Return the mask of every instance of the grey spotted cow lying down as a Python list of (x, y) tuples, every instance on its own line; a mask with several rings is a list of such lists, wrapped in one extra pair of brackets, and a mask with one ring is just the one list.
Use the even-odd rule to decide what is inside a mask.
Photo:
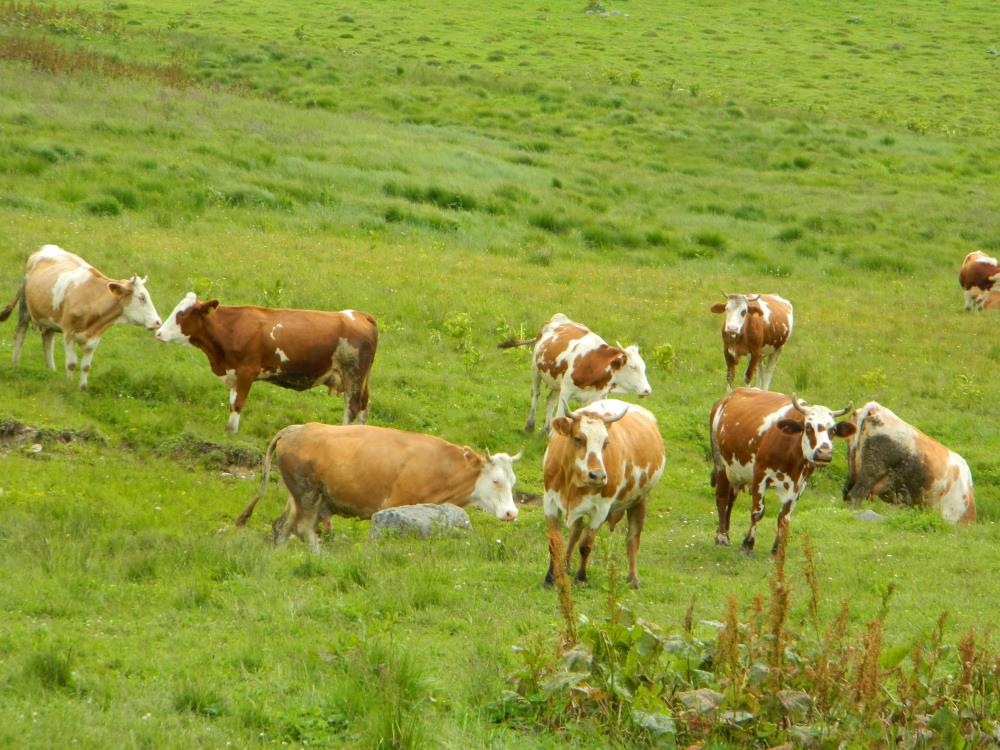
[(850, 443), (848, 455), (848, 479), (844, 489), (844, 499), (855, 505), (873, 496), (901, 504), (926, 507), (936, 510), (949, 523), (973, 523), (977, 519), (971, 473), (965, 459), (902, 420), (888, 408), (872, 401), (855, 411), (851, 419), (857, 430)]

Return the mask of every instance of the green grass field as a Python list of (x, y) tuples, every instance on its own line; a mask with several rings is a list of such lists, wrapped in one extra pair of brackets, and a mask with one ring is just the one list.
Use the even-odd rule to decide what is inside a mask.
[[(789, 556), (793, 586), (801, 593), (802, 534), (817, 548), (825, 620), (849, 599), (855, 629), (874, 617), (889, 582), (898, 588), (885, 624), (887, 646), (910, 644), (949, 610), (951, 635), (993, 624), (1000, 590), (1000, 497), (997, 317), (964, 313), (956, 273), (967, 251), (1000, 251), (997, 45), (992, 8), (976, 3), (777, 7), (622, 0), (588, 15), (585, 3), (511, 2), (484, 12), (472, 4), (99, 2), (0, 6), (0, 306), (15, 294), (25, 257), (44, 243), (57, 243), (115, 277), (144, 273), (162, 318), (188, 290), (232, 304), (367, 310), (380, 322), (380, 344), (372, 380), (372, 423), (431, 433), (481, 449), (527, 451), (517, 469), (521, 491), (539, 493), (544, 437), (521, 432), (531, 393), (528, 354), (494, 349), (510, 333), (529, 336), (557, 310), (643, 350), (667, 452), (667, 469), (653, 499), (639, 560), (643, 589), (624, 595), (629, 608), (668, 629), (678, 629), (692, 600), (696, 619), (720, 619), (729, 593), (745, 604), (769, 587), (773, 502), (753, 560), (714, 545), (715, 507), (709, 480), (708, 412), (726, 389), (718, 318), (707, 311), (722, 290), (777, 292), (795, 303), (796, 325), (772, 386), (833, 407), (876, 399), (967, 458), (976, 483), (979, 524), (952, 530), (930, 515), (879, 505), (885, 524), (861, 524), (840, 501), (845, 450), (812, 482), (795, 512)], [(13, 320), (0, 327), (0, 420), (79, 434), (68, 443), (47, 432), (41, 453), (0, 434), (0, 747), (54, 747), (605, 747), (608, 741), (584, 723), (553, 734), (497, 719), (492, 710), (519, 658), (513, 647), (554, 641), (560, 619), (555, 594), (540, 585), (548, 558), (541, 508), (528, 505), (513, 526), (473, 512), (474, 533), (454, 540), (367, 542), (367, 523), (338, 519), (318, 558), (297, 543), (273, 550), (268, 529), (285, 496), (272, 487), (247, 531), (228, 528), (256, 487), (227, 470), (233, 455), (259, 455), (275, 431), (295, 421), (339, 421), (343, 404), (318, 390), (299, 394), (258, 383), (251, 392), (238, 438), (224, 437), (228, 396), (198, 350), (163, 345), (139, 328), (112, 328), (97, 351), (87, 394), (65, 378), (44, 368), (39, 336), (30, 333), (19, 370), (9, 364)], [(603, 611), (610, 561), (624, 558), (624, 535), (600, 534), (590, 584), (574, 590), (580, 612)], [(734, 511), (734, 539), (750, 520), (745, 495)], [(793, 594), (792, 621), (805, 618), (805, 597)]]

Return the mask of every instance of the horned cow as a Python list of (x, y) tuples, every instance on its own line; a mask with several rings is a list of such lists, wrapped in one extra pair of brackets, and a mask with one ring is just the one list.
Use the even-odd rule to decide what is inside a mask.
[(145, 285), (149, 277), (117, 280), (109, 278), (81, 258), (55, 245), (46, 245), (28, 257), (22, 283), (13, 301), (0, 312), (0, 323), (8, 318), (16, 305), (19, 309), (13, 344), (13, 363), (18, 364), (29, 323), (41, 331), (45, 361), (50, 370), (56, 370), (54, 355), (55, 334), (62, 331), (64, 338), (66, 376), (73, 380), (78, 366), (76, 347), (81, 347), (79, 388), (86, 389), (94, 353), (105, 331), (113, 324), (128, 323), (154, 330), (160, 326), (160, 319)]
[(345, 401), (343, 423), (366, 422), (369, 408), (369, 380), (379, 334), (375, 321), (368, 313), (352, 310), (332, 312), (240, 306), (220, 306), (218, 300), (199, 302), (194, 292), (189, 292), (155, 334), (160, 341), (191, 345), (200, 349), (207, 355), (213, 372), (230, 389), (230, 415), (226, 431), (233, 434), (238, 431), (242, 410), (253, 382), (263, 380), (282, 387), (300, 391), (326, 385), (330, 394), (343, 392)]
[(749, 486), (752, 498), (751, 523), (741, 548), (748, 555), (754, 548), (756, 528), (764, 514), (764, 497), (767, 489), (774, 488), (781, 503), (777, 521), (777, 532), (772, 552), (776, 552), (782, 539), (787, 538), (791, 513), (815, 468), (830, 464), (833, 457), (832, 437), (846, 438), (855, 433), (854, 424), (834, 421), (849, 411), (850, 406), (834, 412), (824, 406), (805, 404), (792, 396), (750, 388), (738, 388), (716, 403), (711, 410), (710, 433), (714, 467), (710, 483), (715, 487), (719, 523), (716, 538), (716, 544), (729, 545), (730, 514), (737, 494)]
[(571, 400), (587, 405), (603, 398), (610, 393), (636, 394), (641, 398), (651, 394), (651, 387), (647, 379), (645, 363), (640, 355), (638, 346), (610, 346), (598, 335), (585, 326), (571, 320), (562, 313), (556, 313), (543, 327), (536, 337), (526, 340), (508, 339), (498, 345), (500, 349), (534, 344), (532, 360), (532, 398), (525, 430), (530, 432), (534, 429), (541, 387), (543, 383), (551, 389), (547, 398), (545, 428), (547, 432), (553, 416), (564, 416)]
[(478, 507), (504, 521), (516, 520), (518, 513), (511, 491), (516, 481), (512, 465), (522, 456), (503, 453), (481, 455), (467, 447), (460, 447), (433, 436), (380, 427), (361, 425), (339, 426), (313, 423), (289, 426), (279, 431), (269, 444), (264, 461), (260, 489), (236, 521), (236, 526), (244, 526), (267, 488), (272, 462), (275, 456), (289, 495), (284, 513), (274, 524), (275, 542), (281, 544), (293, 533), (317, 551), (316, 524), (333, 514), (368, 519), (378, 510), (421, 503), (448, 503)]
[[(567, 567), (575, 546), (580, 543), (580, 566), (576, 576), (578, 581), (587, 581), (586, 566), (598, 528), (606, 522), (612, 531), (624, 515), (628, 517), (627, 547), (629, 568), (628, 584), (638, 589), (637, 556), (646, 513), (648, 497), (662, 475), (665, 463), (663, 444), (654, 415), (644, 408), (608, 398), (552, 420), (552, 430), (543, 460), (543, 506), (550, 537), (560, 534), (560, 518), (571, 528), (566, 553)], [(545, 582), (551, 585), (554, 575), (554, 552), (550, 541), (550, 563)]]
[(971, 471), (963, 458), (901, 419), (888, 408), (872, 401), (855, 411), (851, 419), (857, 430), (849, 443), (848, 462), (848, 479), (843, 489), (844, 499), (856, 505), (874, 496), (902, 504), (927, 507), (935, 510), (949, 523), (972, 523), (977, 518)]
[(764, 390), (769, 389), (778, 358), (793, 329), (793, 309), (790, 302), (776, 295), (762, 294), (723, 294), (727, 302), (713, 304), (710, 308), (711, 312), (725, 315), (722, 333), (724, 355), (727, 367), (727, 386), (732, 390), (736, 367), (742, 357), (749, 355), (750, 359), (744, 378), (746, 385), (750, 386), (759, 365), (763, 362), (759, 378), (760, 387)]

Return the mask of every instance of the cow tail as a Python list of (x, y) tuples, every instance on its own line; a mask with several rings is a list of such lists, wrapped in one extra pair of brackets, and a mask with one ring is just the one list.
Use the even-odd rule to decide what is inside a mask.
[(502, 349), (514, 348), (515, 347), (532, 345), (536, 343), (538, 337), (537, 336), (531, 339), (519, 340), (512, 336), (511, 337), (503, 341), (497, 345), (497, 348)]
[(298, 429), (302, 425), (291, 425), (279, 431), (270, 442), (266, 451), (262, 464), (262, 480), (257, 492), (240, 515), (235, 521), (235, 526), (239, 527), (243, 527), (249, 519), (252, 514), (257, 503), (265, 493), (268, 485), (270, 471), (274, 452), (279, 441), (290, 432)]
[(10, 316), (14, 308), (20, 300), (22, 308), (26, 306), (25, 289), (26, 282), (23, 281), (17, 292), (13, 300), (0, 313), (0, 322), (6, 321)]

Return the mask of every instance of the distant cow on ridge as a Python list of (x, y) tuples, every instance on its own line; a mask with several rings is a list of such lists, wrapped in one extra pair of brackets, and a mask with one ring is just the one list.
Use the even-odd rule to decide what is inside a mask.
[(527, 340), (518, 340), (512, 337), (499, 344), (498, 348), (509, 348), (534, 344), (532, 363), (532, 399), (525, 431), (534, 430), (540, 392), (543, 381), (550, 389), (546, 407), (545, 428), (547, 432), (553, 416), (565, 416), (570, 401), (574, 399), (584, 406), (603, 398), (610, 393), (637, 394), (640, 398), (650, 395), (651, 387), (646, 376), (645, 363), (640, 355), (638, 346), (610, 346), (599, 336), (583, 325), (573, 321), (563, 314), (557, 312), (535, 337)]
[(996, 258), (991, 257), (980, 251), (973, 251), (966, 256), (960, 271), (959, 282), (964, 291), (966, 310), (982, 310), (988, 301), (988, 294), (1000, 277), (1000, 266)]
[(313, 423), (288, 426), (277, 433), (266, 450), (259, 490), (236, 521), (236, 526), (244, 526), (266, 489), (274, 456), (289, 494), (285, 512), (274, 524), (275, 542), (281, 544), (294, 532), (313, 550), (318, 550), (315, 525), (332, 514), (366, 519), (382, 509), (424, 503), (478, 507), (501, 520), (512, 521), (519, 515), (511, 492), (516, 480), (512, 466), (522, 456), (503, 453), (481, 455), (469, 448), (456, 446), (434, 436), (366, 425), (337, 426)]
[(345, 401), (343, 423), (367, 421), (369, 402), (369, 380), (377, 344), (378, 333), (375, 321), (368, 313), (352, 310), (332, 312), (240, 306), (220, 306), (218, 299), (200, 303), (191, 291), (176, 307), (155, 335), (160, 341), (194, 345), (207, 355), (213, 372), (230, 390), (230, 415), (226, 431), (233, 434), (238, 431), (241, 413), (253, 381), (264, 380), (282, 387), (301, 391), (325, 385), (331, 393), (343, 393)]
[(949, 523), (972, 523), (977, 519), (971, 471), (963, 458), (901, 419), (888, 408), (872, 401), (855, 411), (851, 420), (857, 430), (848, 445), (848, 479), (844, 487), (844, 499), (856, 505), (875, 495), (891, 501), (934, 509)]
[(134, 276), (129, 279), (115, 280), (106, 276), (78, 256), (53, 245), (46, 245), (28, 258), (22, 283), (13, 301), (0, 312), (0, 321), (7, 320), (15, 306), (19, 304), (19, 314), (13, 342), (13, 362), (17, 366), (29, 323), (40, 329), (46, 363), (49, 369), (55, 370), (54, 350), (55, 334), (61, 331), (64, 337), (65, 365), (68, 378), (74, 379), (77, 366), (76, 346), (82, 347), (79, 388), (86, 389), (93, 356), (103, 334), (112, 324), (125, 323), (143, 326), (152, 331), (160, 325), (160, 319), (145, 285), (148, 278)]
[(793, 325), (793, 309), (791, 303), (777, 295), (761, 294), (723, 294), (727, 302), (713, 304), (710, 309), (714, 314), (726, 313), (722, 333), (727, 371), (727, 387), (732, 390), (736, 367), (742, 357), (749, 354), (750, 359), (744, 378), (746, 386), (751, 386), (759, 364), (764, 360), (759, 377), (760, 388), (769, 390), (775, 367), (783, 347), (792, 333)]
[(850, 422), (835, 422), (836, 418), (848, 412), (851, 406), (834, 412), (824, 406), (804, 404), (794, 396), (748, 388), (737, 388), (714, 405), (710, 417), (710, 434), (714, 467), (710, 483), (715, 487), (719, 523), (716, 538), (716, 544), (728, 545), (731, 511), (738, 493), (748, 487), (752, 496), (751, 523), (741, 548), (748, 554), (754, 549), (756, 527), (764, 515), (764, 496), (767, 488), (774, 488), (781, 503), (777, 523), (778, 527), (772, 552), (776, 552), (782, 538), (787, 538), (791, 514), (813, 471), (832, 462), (833, 454), (832, 437), (848, 438), (856, 429)]

